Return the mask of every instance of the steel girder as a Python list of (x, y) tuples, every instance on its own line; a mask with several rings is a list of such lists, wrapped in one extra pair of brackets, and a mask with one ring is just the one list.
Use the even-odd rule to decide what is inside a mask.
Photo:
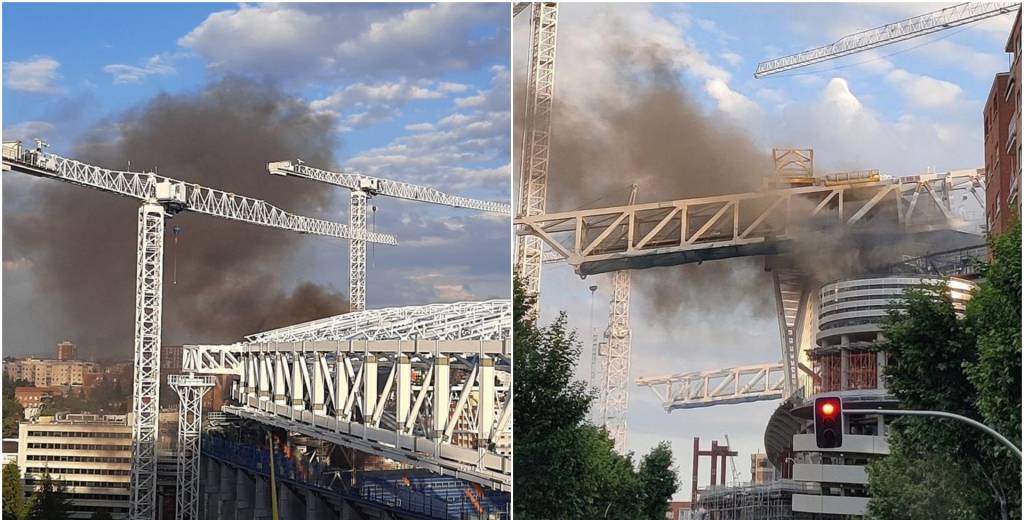
[(168, 383), (179, 397), (178, 443), (176, 453), (176, 520), (197, 520), (201, 518), (199, 514), (200, 497), (199, 490), (202, 414), (202, 398), (216, 384), (213, 376), (177, 375), (168, 375)]
[[(277, 228), (344, 239), (356, 238), (357, 234), (347, 226), (333, 222), (292, 214), (261, 200), (242, 196), (146, 172), (133, 172), (109, 170), (52, 154), (23, 148), (19, 142), (3, 143), (3, 162), (5, 168), (37, 176), (57, 179), (145, 201), (165, 199), (164, 193), (179, 195), (168, 205), (171, 211), (187, 210), (233, 220)], [(365, 233), (365, 239), (370, 242), (397, 246), (397, 239), (392, 235), (377, 233)]]
[[(527, 79), (527, 98), (520, 173), (521, 183), (519, 194), (519, 214), (523, 216), (537, 216), (545, 213), (547, 181), (550, 155), (551, 117), (554, 97), (558, 7), (556, 2), (533, 3), (533, 14), (531, 22), (531, 45), (529, 69)], [(519, 236), (516, 243), (516, 269), (528, 295), (537, 296), (539, 292), (543, 255), (542, 240), (532, 236)]]
[(952, 206), (953, 194), (970, 193), (982, 208), (983, 174), (978, 170), (962, 170), (944, 173), (885, 179), (871, 182), (846, 182), (834, 179), (816, 178), (820, 185), (555, 213), (518, 216), (519, 234), (538, 237), (582, 275), (687, 263), (740, 256), (777, 254), (784, 243), (805, 233), (870, 230), (875, 226), (909, 232), (948, 229), (977, 232), (955, 215)]
[(511, 318), (512, 306), (510, 300), (491, 300), (476, 302), (462, 302), (367, 310), (335, 316), (251, 335), (246, 338), (249, 343), (283, 342), (294, 341), (365, 339), (411, 339), (434, 340), (475, 339), (508, 339), (511, 335)]
[(800, 388), (798, 375), (801, 352), (805, 349), (806, 327), (813, 325), (813, 318), (809, 318), (808, 313), (813, 313), (817, 296), (815, 288), (805, 275), (796, 268), (772, 267), (773, 290), (776, 302), (778, 320), (780, 331), (783, 365), (785, 373), (785, 396), (789, 397)]
[(730, 368), (642, 378), (637, 379), (637, 385), (650, 387), (667, 411), (708, 407), (717, 405), (743, 403), (782, 398), (785, 384), (785, 369), (782, 363), (770, 363)]
[(161, 204), (147, 203), (139, 208), (138, 227), (134, 362), (132, 407), (134, 417), (132, 428), (131, 492), (129, 506), (129, 518), (133, 520), (152, 520), (156, 515), (157, 438), (159, 430), (160, 342), (161, 336), (162, 304), (163, 242), (165, 210)]
[(459, 473), (464, 478), (505, 491), (511, 486), (511, 430), (512, 408), (510, 358), (504, 355), (427, 353), (408, 353), (398, 348), (391, 351), (344, 351), (337, 341), (335, 351), (324, 345), (307, 349), (300, 344), (291, 348), (248, 348), (237, 354), (239, 379), (231, 394), (241, 405), (224, 407), (224, 411), (288, 429), (430, 469)]

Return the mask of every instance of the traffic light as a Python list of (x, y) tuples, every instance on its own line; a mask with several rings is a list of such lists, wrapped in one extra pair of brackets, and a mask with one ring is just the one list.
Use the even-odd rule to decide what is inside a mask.
[(840, 397), (823, 397), (815, 399), (814, 414), (815, 435), (818, 448), (837, 448), (842, 446), (843, 434), (843, 424), (842, 401)]

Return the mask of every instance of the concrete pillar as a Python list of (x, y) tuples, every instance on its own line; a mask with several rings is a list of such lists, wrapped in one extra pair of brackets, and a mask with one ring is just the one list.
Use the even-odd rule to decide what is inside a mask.
[(236, 473), (230, 466), (222, 465), (219, 471), (220, 473), (219, 514), (218, 518), (228, 520), (232, 520), (236, 519), (235, 513), (236, 499), (235, 494), (237, 486), (236, 479)]
[(335, 388), (331, 390), (334, 392), (335, 414), (336, 419), (341, 420), (348, 420), (348, 416), (346, 415), (344, 410), (345, 404), (349, 396), (349, 373), (347, 367), (347, 357), (338, 352), (335, 359)]
[(236, 495), (236, 515), (238, 519), (249, 519), (254, 517), (254, 482), (252, 476), (246, 471), (240, 468), (236, 468), (236, 479), (237, 487), (235, 495)]
[(876, 354), (877, 371), (876, 369), (877, 387), (880, 390), (885, 390), (886, 386), (884, 373), (886, 366), (886, 353), (882, 351), (878, 351)]
[(448, 357), (444, 355), (440, 355), (435, 359), (434, 380), (434, 394), (433, 419), (434, 439), (441, 439), (447, 426), (448, 417), (450, 413), (450, 382), (449, 361)]
[(346, 500), (343, 499), (339, 516), (339, 520), (363, 520), (363, 515)]
[(323, 353), (315, 353), (314, 357), (311, 394), (312, 410), (315, 415), (324, 415), (325, 409), (325, 394), (324, 373), (323, 369), (325, 362)]
[(364, 399), (362, 412), (364, 422), (369, 423), (374, 413), (377, 402), (377, 396), (378, 390), (377, 381), (378, 363), (376, 357), (372, 354), (366, 354), (364, 359), (363, 370), (363, 388), (362, 390)]
[(270, 396), (270, 380), (271, 376), (270, 361), (269, 357), (265, 354), (259, 354), (258, 360), (259, 366), (258, 368), (259, 372), (258, 393), (260, 400), (269, 400)]
[(274, 354), (274, 390), (274, 403), (280, 405), (287, 405), (287, 398), (285, 392), (285, 360), (283, 355), (279, 352)]
[(253, 520), (270, 520), (272, 515), (270, 489), (269, 480), (259, 475), (254, 476), (254, 499)]
[(411, 368), (409, 356), (401, 355), (398, 358), (398, 368), (396, 376), (397, 381), (396, 398), (396, 415), (399, 431), (403, 428), (409, 414), (412, 399), (411, 380)]
[(305, 363), (304, 354), (300, 353), (293, 353), (292, 378), (291, 404), (293, 409), (300, 411), (305, 409), (305, 404), (304, 400), (305, 394), (304, 390), (305, 386), (303, 376), (302, 365)]
[(220, 474), (221, 465), (211, 457), (207, 457), (206, 474), (201, 481), (204, 485), (205, 508), (203, 506), (204, 516), (205, 520), (216, 520), (219, 518), (218, 513)]
[(321, 499), (320, 495), (312, 490), (306, 490), (305, 495), (306, 510), (305, 520), (328, 520), (336, 517), (332, 509), (325, 501)]
[(278, 483), (278, 501), (280, 520), (294, 520), (304, 517), (305, 512), (301, 507), (301, 502), (289, 486), (285, 485), (282, 481)]
[(840, 375), (841, 373), (840, 390), (847, 390), (849, 386), (849, 336), (843, 335), (841, 338), (841, 349), (840, 353), (841, 359), (841, 368)]
[(479, 361), (478, 383), (479, 387), (478, 416), (478, 449), (486, 450), (494, 421), (495, 398), (494, 359), (489, 357), (482, 357)]

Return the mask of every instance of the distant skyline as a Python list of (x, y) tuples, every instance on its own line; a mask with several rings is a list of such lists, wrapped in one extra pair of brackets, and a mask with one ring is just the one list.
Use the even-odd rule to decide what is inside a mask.
[[(580, 128), (603, 128), (601, 113), (610, 100), (627, 107), (636, 102), (645, 78), (654, 71), (668, 75), (718, 128), (736, 128), (762, 153), (764, 168), (769, 168), (771, 147), (813, 148), (818, 173), (875, 168), (890, 176), (983, 167), (982, 110), (995, 74), (1009, 69), (1009, 58), (1004, 49), (1015, 15), (1007, 15), (765, 79), (752, 79), (757, 62), (828, 44), (846, 35), (954, 4), (586, 4), (564, 3), (559, 10), (555, 119), (579, 107)], [(757, 257), (634, 272), (632, 295), (632, 378), (780, 361), (779, 331), (770, 281)], [(734, 463), (743, 481), (750, 479), (750, 454), (764, 450), (764, 427), (779, 403), (773, 401), (666, 412), (649, 389), (630, 384), (628, 448), (642, 455), (661, 440), (671, 440), (680, 476), (687, 483), (691, 474), (692, 436), (700, 436), (704, 447), (728, 434), (739, 454)], [(606, 326), (610, 284), (607, 274), (580, 279), (565, 264), (544, 264), (541, 289), (541, 323), (549, 322), (564, 309), (584, 346), (579, 375), (587, 379), (590, 369), (590, 284), (600, 287), (594, 296), (594, 325), (600, 335)], [(623, 203), (631, 182), (639, 182), (638, 202), (666, 200), (684, 195), (650, 190), (651, 175), (666, 162), (666, 157), (649, 157), (649, 171), (616, 173), (600, 181), (606, 191), (575, 198), (589, 208)], [(528, 52), (528, 16), (520, 15), (514, 21), (515, 71), (523, 70)], [(553, 158), (548, 202), (574, 197), (557, 191), (560, 173)], [(691, 135), (664, 136), (667, 143), (692, 141)], [(690, 485), (683, 485), (675, 498), (689, 500)], [(554, 133), (552, 157), (559, 156), (559, 133)], [(706, 464), (699, 475), (700, 486), (709, 484)], [(670, 166), (685, 171), (686, 161)]]
[[(274, 86), (304, 102), (313, 113), (332, 115), (337, 121), (331, 137), (334, 165), (356, 168), (368, 174), (432, 186), (451, 193), (492, 200), (510, 200), (509, 164), (510, 7), (500, 4), (4, 4), (3, 8), (3, 139), (45, 137), (54, 153), (69, 155), (87, 136), (127, 113), (140, 110), (161, 95), (190, 95), (226, 78), (238, 77)], [(371, 224), (376, 230), (399, 235), (400, 248), (370, 248), (368, 305), (375, 307), (506, 297), (510, 281), (508, 222), (494, 215), (374, 197)], [(44, 354), (66, 337), (81, 344), (83, 355), (130, 350), (130, 345), (93, 345), (82, 339), (85, 323), (73, 323), (39, 282), (46, 277), (29, 252), (4, 248), (4, 342), (6, 355)], [(348, 296), (348, 245), (309, 239), (281, 274), (293, 285), (310, 280)], [(39, 208), (5, 196), (4, 217), (65, 218), (51, 208)], [(36, 180), (16, 175), (3, 175), (4, 188), (30, 190)], [(338, 213), (326, 217), (347, 224), (348, 193), (337, 189)], [(113, 316), (130, 338), (133, 316)], [(304, 208), (284, 208), (300, 213), (311, 213)], [(201, 337), (166, 339), (200, 341)]]

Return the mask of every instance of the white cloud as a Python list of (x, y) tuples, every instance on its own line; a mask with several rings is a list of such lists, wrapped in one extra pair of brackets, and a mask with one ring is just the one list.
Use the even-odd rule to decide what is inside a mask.
[(916, 106), (930, 108), (945, 107), (956, 101), (963, 90), (957, 85), (946, 81), (936, 79), (929, 76), (913, 74), (901, 69), (894, 69), (886, 75), (886, 79), (900, 85), (903, 89), (903, 93), (910, 103)]
[(174, 58), (167, 55), (154, 55), (147, 59), (143, 65), (139, 66), (123, 64), (113, 64), (107, 65), (102, 69), (113, 76), (113, 82), (116, 84), (127, 84), (138, 83), (150, 76), (166, 76), (176, 74), (176, 69), (168, 63)]
[(733, 52), (724, 52), (719, 54), (720, 57), (731, 65), (734, 66), (738, 65), (744, 60), (740, 55)]
[(49, 57), (39, 56), (23, 62), (13, 61), (4, 64), (5, 85), (13, 90), (30, 93), (49, 94), (60, 92), (60, 88), (54, 84), (62, 77), (58, 70), (61, 65), (59, 61)]
[(35, 120), (21, 122), (3, 129), (4, 140), (16, 140), (29, 141), (36, 138), (45, 138), (49, 135), (53, 134), (56, 128), (54, 124), (44, 121), (36, 121)]
[[(212, 14), (198, 26), (178, 40), (180, 45), (193, 50), (207, 59), (213, 69), (220, 72), (264, 76), (299, 81), (322, 79), (339, 79), (356, 80), (383, 73), (403, 74), (409, 77), (436, 77), (453, 70), (468, 70), (502, 55), (508, 48), (506, 30), (509, 14), (506, 4), (441, 4), (402, 6), (395, 4), (274, 4), (246, 5)], [(493, 35), (479, 30), (484, 24), (490, 24), (498, 30)]]
[(347, 126), (344, 130), (370, 126), (391, 120), (401, 115), (400, 107), (412, 101), (439, 99), (447, 97), (451, 93), (465, 90), (465, 85), (444, 82), (435, 84), (431, 79), (413, 83), (403, 78), (395, 82), (354, 83), (336, 91), (325, 98), (312, 101), (309, 105), (313, 111), (339, 115), (348, 111), (344, 121)]

